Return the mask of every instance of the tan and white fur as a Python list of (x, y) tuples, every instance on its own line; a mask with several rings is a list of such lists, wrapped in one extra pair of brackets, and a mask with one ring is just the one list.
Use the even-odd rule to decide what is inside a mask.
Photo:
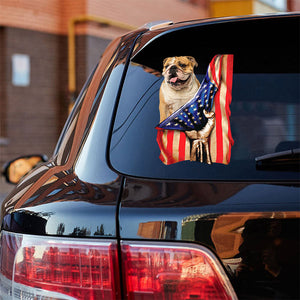
[(199, 88), (200, 84), (196, 77), (194, 72), (194, 68), (198, 65), (194, 57), (190, 56), (180, 56), (178, 57), (170, 57), (166, 58), (163, 62), (163, 73), (164, 79), (162, 83), (160, 88), (159, 99), (160, 123), (191, 99), (196, 93)]

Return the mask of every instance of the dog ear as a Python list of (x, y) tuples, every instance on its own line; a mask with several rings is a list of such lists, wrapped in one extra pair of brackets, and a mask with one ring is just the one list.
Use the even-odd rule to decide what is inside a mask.
[(169, 58), (170, 57), (168, 57), (164, 59), (163, 62), (163, 66), (164, 66), (166, 62)]
[(187, 56), (187, 57), (192, 63), (195, 68), (196, 66), (197, 68), (198, 64), (194, 57), (190, 56)]

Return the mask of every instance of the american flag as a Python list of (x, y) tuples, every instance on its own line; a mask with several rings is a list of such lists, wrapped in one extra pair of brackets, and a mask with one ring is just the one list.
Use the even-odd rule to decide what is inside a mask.
[(160, 150), (160, 158), (163, 163), (167, 165), (190, 159), (190, 141), (184, 133), (188, 130), (201, 130), (205, 125), (207, 120), (203, 113), (203, 110), (209, 111), (213, 110), (215, 112), (216, 124), (210, 136), (209, 146), (212, 162), (227, 164), (230, 162), (231, 150), (233, 143), (230, 127), (230, 110), (229, 106), (231, 101), (233, 66), (233, 55), (215, 55), (211, 61), (208, 67), (207, 73), (201, 84), (199, 89), (194, 97), (178, 110), (157, 126), (157, 140)]

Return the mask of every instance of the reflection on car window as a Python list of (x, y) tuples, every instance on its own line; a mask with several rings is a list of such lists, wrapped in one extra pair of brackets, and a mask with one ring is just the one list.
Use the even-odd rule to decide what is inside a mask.
[[(250, 179), (290, 179), (299, 176), (294, 172), (275, 172), (257, 171), (255, 167), (255, 157), (297, 146), (299, 142), (299, 95), (298, 84), (300, 77), (294, 64), (295, 58), (291, 61), (283, 54), (282, 50), (270, 36), (264, 43), (260, 43), (258, 48), (250, 41), (243, 40), (240, 45), (232, 45), (226, 50), (214, 42), (212, 50), (206, 52), (197, 50), (190, 43), (180, 54), (191, 53), (200, 66), (195, 66), (195, 76), (199, 83), (205, 82), (207, 67), (214, 58), (221, 54), (226, 57), (231, 53), (234, 61), (232, 87), (232, 101), (223, 107), (230, 119), (229, 123), (220, 122), (221, 128), (227, 130), (229, 148), (219, 150), (222, 159), (217, 161), (213, 145), (213, 138), (216, 128), (217, 117), (206, 137), (202, 134), (209, 118), (208, 113), (216, 114), (215, 101), (205, 112), (193, 107), (201, 117), (206, 117), (205, 124), (196, 123), (197, 114), (193, 115), (190, 101), (178, 107), (172, 107), (175, 103), (170, 101), (164, 110), (171, 110), (162, 117), (162, 110), (160, 89), (164, 79), (163, 73), (171, 68), (176, 59), (172, 56), (152, 55), (160, 50), (156, 47), (148, 51), (147, 47), (135, 57), (128, 70), (118, 107), (110, 147), (110, 160), (113, 167), (118, 171), (127, 175), (155, 178), (180, 179)], [(169, 83), (175, 86), (185, 84), (186, 76), (175, 72), (175, 65), (174, 70), (169, 72)], [(176, 126), (184, 127), (189, 120), (199, 127), (181, 131), (181, 135), (175, 136)], [(168, 40), (163, 51), (173, 53), (171, 40), (167, 36), (154, 41), (159, 44), (164, 44), (163, 38)], [(167, 131), (172, 132), (173, 140), (169, 144), (158, 135), (157, 128), (162, 129), (162, 136)], [(177, 149), (175, 154), (171, 151), (181, 143), (188, 156), (180, 158), (181, 152)], [(183, 58), (176, 62), (184, 67), (188, 64)], [(188, 30), (177, 34), (185, 37), (190, 34)], [(298, 57), (298, 53), (292, 50), (290, 55)], [(295, 41), (288, 41), (293, 44), (289, 49), (293, 49)], [(247, 43), (252, 47), (250, 55)], [(193, 27), (193, 35), (198, 30)], [(219, 93), (212, 88), (212, 93)], [(279, 62), (274, 66), (275, 59)], [(221, 137), (226, 135), (220, 132)], [(212, 102), (217, 100), (213, 97)]]
[(76, 123), (85, 95), (88, 88), (92, 79), (94, 73), (96, 69), (96, 67), (95, 67), (85, 84), (80, 93), (69, 116), (63, 129), (61, 134), (54, 151), (54, 155), (56, 155), (62, 146), (63, 143), (64, 147), (67, 143), (72, 132), (74, 128), (74, 123)]

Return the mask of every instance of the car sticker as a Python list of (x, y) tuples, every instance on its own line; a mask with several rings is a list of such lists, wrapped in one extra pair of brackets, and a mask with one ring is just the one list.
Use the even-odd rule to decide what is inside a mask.
[(216, 163), (229, 164), (233, 142), (230, 126), (230, 105), (232, 97), (233, 54), (226, 54), (224, 55), (215, 55), (209, 64), (205, 78), (200, 84), (193, 71), (197, 64), (195, 58), (188, 56), (170, 57), (165, 59), (163, 63), (163, 73), (164, 79), (160, 88), (159, 100), (160, 124), (156, 126), (157, 132), (157, 140), (160, 150), (160, 158), (163, 163), (167, 165), (186, 160), (197, 161), (209, 164)]

